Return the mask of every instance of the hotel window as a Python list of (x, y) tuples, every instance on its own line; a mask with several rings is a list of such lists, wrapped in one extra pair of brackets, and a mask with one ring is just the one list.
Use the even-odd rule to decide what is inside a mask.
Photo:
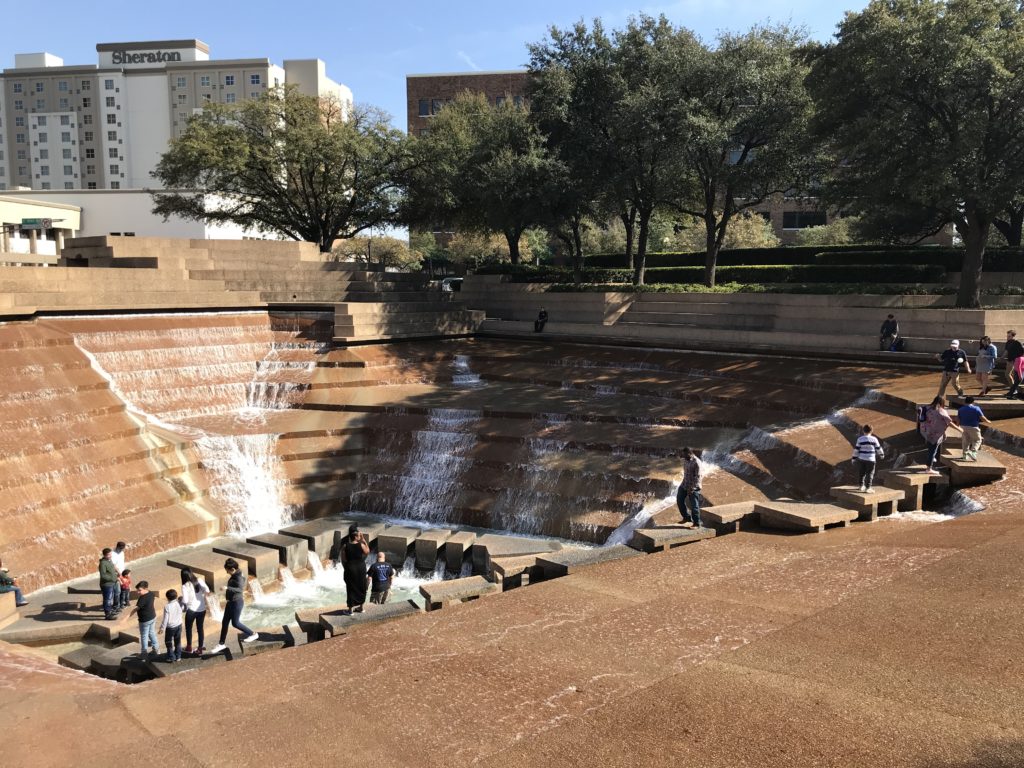
[(91, 125), (93, 122), (93, 117), (90, 113), (82, 116), (82, 123), (86, 125)]
[(69, 110), (69, 98), (61, 98), (57, 101), (59, 101), (59, 110)]
[(24, 133), (17, 133), (16, 136), (16, 143), (25, 143), (26, 139)]
[(65, 182), (64, 185), (65, 190), (69, 190), (74, 189), (74, 186), (73, 182)]
[(94, 133), (91, 131), (86, 131), (83, 135), (83, 141), (88, 142), (92, 142), (94, 139)]
[(250, 85), (259, 85), (261, 82), (261, 76), (258, 74), (250, 74)]
[(42, 131), (38, 133), (38, 142), (43, 143), (48, 142), (48, 133)]
[(36, 109), (45, 109), (46, 104), (46, 100), (43, 98), (41, 98), (36, 100)]
[(118, 159), (118, 150), (116, 147), (108, 148), (108, 157), (114, 159)]
[(111, 97), (106, 97), (105, 102), (106, 107), (111, 108), (115, 106), (115, 97), (109, 96)]
[(109, 173), (112, 175), (119, 175), (120, 172), (118, 164), (109, 164)]
[(26, 150), (22, 149), (18, 149), (16, 152), (16, 158), (19, 160), (23, 160), (27, 159)]
[(85, 148), (85, 158), (90, 159), (95, 158), (95, 148)]
[(40, 93), (44, 91), (44, 82), (38, 80), (35, 84), (35, 92)]
[(62, 150), (62, 158), (66, 160), (72, 160), (72, 151), (66, 148)]
[(113, 79), (105, 79), (104, 86), (105, 90), (114, 90), (114, 83)]
[(425, 117), (430, 115), (430, 104), (428, 99), (418, 99), (418, 117)]
[(24, 116), (15, 116), (15, 127), (25, 127), (26, 124)]
[(26, 166), (19, 166), (18, 169), (18, 174), (22, 176), (27, 175), (27, 170)]
[(783, 230), (808, 228), (815, 226), (821, 226), (826, 224), (826, 215), (824, 212), (812, 211), (783, 211)]
[(15, 110), (23, 110), (24, 108), (24, 104), (23, 100), (14, 100), (13, 104)]
[(88, 182), (87, 185), (87, 189), (93, 190), (97, 189), (97, 183), (95, 182)]
[(116, 124), (117, 120), (117, 115), (113, 113), (106, 114), (106, 123), (110, 125)]
[(69, 176), (73, 174), (73, 166), (71, 165), (64, 165), (63, 167), (63, 171), (64, 175)]
[(211, 80), (209, 75), (201, 75), (200, 78), (200, 87), (209, 87), (211, 84)]
[(69, 92), (69, 86), (68, 81), (63, 81), (58, 81), (58, 92)]
[(94, 175), (96, 172), (96, 166), (94, 165), (87, 165), (86, 168), (86, 174), (89, 175)]
[(71, 143), (71, 133), (68, 131), (61, 131), (61, 139), (62, 143)]
[(176, 85), (178, 88), (182, 88), (186, 87), (187, 83), (187, 78), (179, 75), (176, 79)]
[(37, 127), (47, 127), (47, 116), (39, 116), (37, 119)]
[(60, 118), (60, 126), (70, 126), (70, 116), (66, 115), (62, 115)]
[(48, 176), (49, 174), (49, 166), (47, 165), (41, 165), (39, 169), (40, 175), (43, 176)]
[(185, 94), (179, 94), (178, 93), (177, 98), (179, 104), (182, 104), (186, 103), (187, 99), (187, 95)]
[(21, 83), (14, 83), (13, 86), (13, 93), (15, 93), (19, 94), (23, 92), (23, 84)]
[(505, 95), (495, 96), (494, 102), (496, 107), (501, 107), (504, 103), (506, 99)]
[(120, 182), (118, 181), (112, 181), (110, 184), (110, 188), (116, 190), (116, 189), (120, 189)]
[(235, 75), (226, 75), (224, 78), (224, 85), (231, 86), (235, 85)]
[(117, 141), (117, 132), (115, 131), (108, 131), (107, 134), (107, 140), (110, 141)]
[(225, 103), (236, 103), (236, 94), (232, 93), (226, 93), (225, 96)]
[(83, 108), (91, 108), (91, 97), (83, 97), (82, 100), (82, 104)]
[(188, 113), (186, 112), (179, 112), (178, 115), (180, 121), (187, 121), (188, 117)]
[(52, 189), (51, 188), (51, 186), (49, 182), (42, 182), (41, 187), (41, 189), (46, 190)]
[(39, 149), (39, 160), (49, 160), (48, 149)]
[(87, 80), (82, 80), (81, 83), (81, 90), (85, 91), (86, 90), (90, 90), (91, 88), (91, 81)]

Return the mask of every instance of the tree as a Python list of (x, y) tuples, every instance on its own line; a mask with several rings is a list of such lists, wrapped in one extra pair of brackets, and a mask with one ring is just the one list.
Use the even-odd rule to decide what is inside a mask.
[(994, 221), (1016, 201), (1024, 166), (1024, 24), (1017, 0), (873, 0), (863, 12), (848, 14), (839, 27), (835, 41), (816, 54), (808, 83), (817, 107), (816, 127), (820, 135), (830, 141), (838, 164), (828, 194), (867, 221), (879, 217), (895, 225), (896, 234), (914, 236), (935, 232), (952, 222), (964, 241), (966, 251), (956, 306), (980, 307), (980, 281), (984, 253)]
[(492, 264), (510, 261), (510, 254), (507, 241), (504, 237), (495, 233), (486, 233), (463, 230), (453, 235), (448, 244), (447, 249), (448, 256), (452, 262), (469, 266), (474, 268), (486, 263)]
[(817, 246), (846, 245), (864, 241), (858, 238), (858, 228), (859, 220), (855, 217), (840, 217), (827, 224), (804, 228), (797, 233), (796, 240), (797, 245), (806, 246)]
[(406, 136), (391, 126), (389, 115), (372, 107), (348, 106), (332, 98), (318, 98), (301, 94), (291, 86), (268, 91), (264, 96), (235, 105), (211, 104), (190, 120), (182, 136), (173, 140), (152, 174), (165, 189), (153, 191), (154, 213), (216, 223), (229, 223), (279, 234), (292, 239), (316, 242), (322, 252), (330, 252), (335, 239), (352, 237), (369, 228), (394, 223), (401, 194), (402, 173), (409, 163)]
[(705, 283), (714, 287), (718, 254), (726, 243), (728, 230), (735, 217), (773, 195), (807, 184), (818, 157), (808, 141), (812, 104), (804, 83), (808, 68), (800, 54), (804, 41), (803, 35), (784, 26), (756, 27), (743, 35), (721, 34), (715, 48), (691, 45), (678, 83), (686, 108), (683, 114), (687, 136), (684, 147), (685, 167), (694, 195), (683, 197), (676, 205), (679, 211), (699, 219), (704, 224)]
[(525, 230), (541, 222), (546, 214), (544, 194), (550, 183), (552, 164), (541, 137), (525, 108), (510, 101), (491, 107), (484, 95), (465, 92), (458, 96), (433, 119), (430, 133), (419, 141), (417, 171), (410, 178), (410, 204), (406, 211), (406, 221), (413, 227), (444, 221), (464, 230), (502, 233), (506, 239), (512, 264), (520, 262), (520, 240)]
[[(722, 249), (759, 248), (772, 248), (780, 246), (780, 242), (769, 221), (759, 214), (744, 210), (733, 217), (722, 245)], [(706, 251), (706, 232), (704, 220), (690, 217), (687, 222), (679, 228), (672, 238), (672, 249), (679, 251)]]
[(422, 268), (423, 255), (417, 251), (412, 250), (406, 241), (390, 236), (375, 236), (359, 236), (342, 240), (335, 244), (332, 253), (347, 261), (352, 261), (384, 271), (390, 268), (401, 271), (418, 270)]
[(993, 219), (993, 225), (1002, 237), (1008, 247), (1020, 247), (1022, 240), (1022, 230), (1024, 230), (1024, 202), (1014, 200), (1000, 215)]

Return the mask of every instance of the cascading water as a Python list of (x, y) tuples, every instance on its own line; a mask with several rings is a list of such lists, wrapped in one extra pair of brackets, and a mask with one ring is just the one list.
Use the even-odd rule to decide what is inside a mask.
[(470, 387), (476, 387), (484, 385), (478, 373), (474, 373), (471, 369), (469, 356), (465, 355), (456, 355), (452, 366), (455, 371), (452, 376), (452, 383), (457, 386)]
[(258, 579), (254, 578), (250, 578), (248, 581), (248, 586), (254, 602), (262, 602), (264, 599), (264, 591)]

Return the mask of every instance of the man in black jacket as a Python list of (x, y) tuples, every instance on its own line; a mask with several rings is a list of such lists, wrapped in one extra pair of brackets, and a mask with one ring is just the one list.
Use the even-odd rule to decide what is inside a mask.
[(1006, 362), (1005, 377), (1008, 384), (1012, 387), (1014, 383), (1013, 376), (1013, 370), (1016, 359), (1024, 355), (1024, 345), (1016, 339), (1016, 332), (1013, 330), (1008, 330), (1006, 334), (1006, 344), (1004, 352)]

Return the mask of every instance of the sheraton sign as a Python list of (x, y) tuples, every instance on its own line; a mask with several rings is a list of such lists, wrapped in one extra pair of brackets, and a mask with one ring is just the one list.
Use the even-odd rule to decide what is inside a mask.
[(112, 52), (111, 62), (116, 65), (131, 64), (178, 62), (182, 61), (181, 53), (177, 51), (160, 51), (162, 50), (150, 51), (134, 52), (127, 50), (117, 50)]

